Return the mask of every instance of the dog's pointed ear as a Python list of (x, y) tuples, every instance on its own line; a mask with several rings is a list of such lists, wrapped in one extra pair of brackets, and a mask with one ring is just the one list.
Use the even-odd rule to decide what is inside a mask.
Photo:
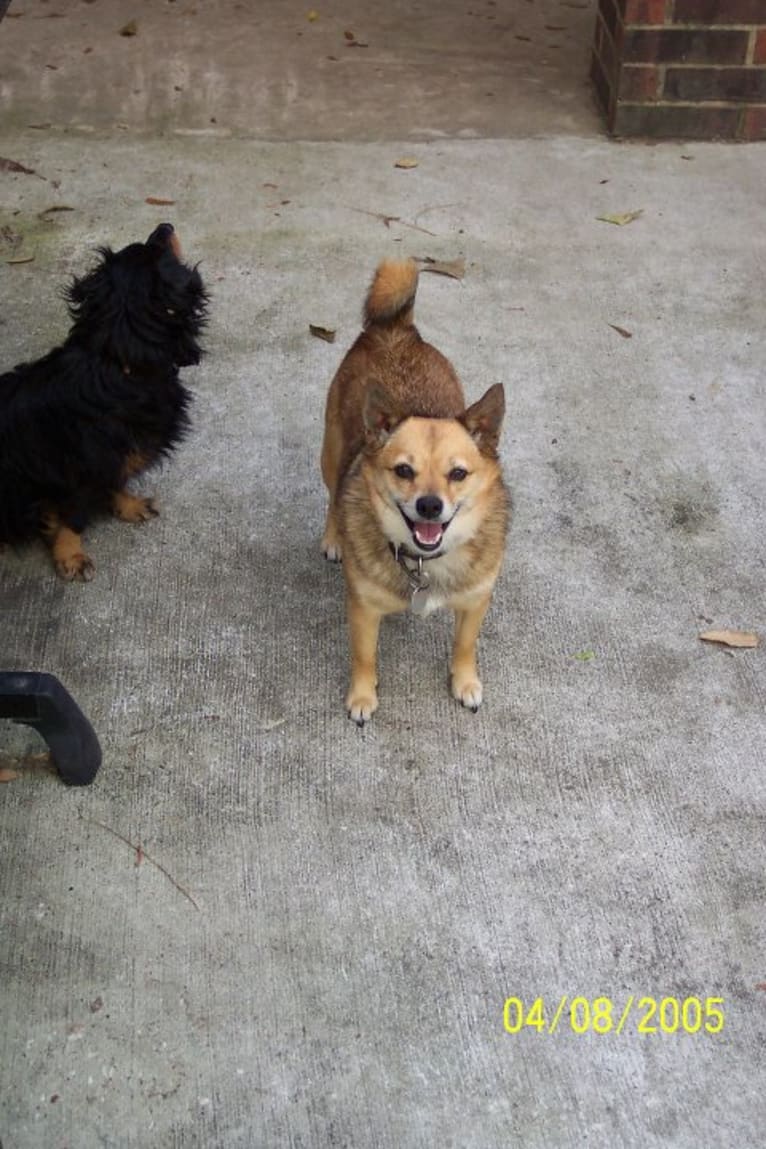
[(476, 443), (482, 453), (491, 457), (497, 457), (497, 450), (502, 423), (505, 411), (505, 402), (503, 385), (498, 383), (490, 387), (483, 397), (465, 411), (460, 420)]
[(365, 400), (363, 416), (366, 442), (369, 447), (376, 449), (382, 446), (397, 425), (401, 422), (403, 417), (390, 395), (377, 381), (372, 381), (368, 386)]

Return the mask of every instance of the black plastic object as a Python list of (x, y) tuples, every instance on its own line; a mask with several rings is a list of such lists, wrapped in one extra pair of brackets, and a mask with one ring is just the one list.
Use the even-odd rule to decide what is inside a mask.
[(34, 727), (47, 743), (54, 764), (63, 780), (70, 785), (83, 786), (92, 782), (101, 764), (102, 754), (98, 739), (91, 725), (73, 698), (53, 674), (41, 672), (0, 672), (0, 717)]

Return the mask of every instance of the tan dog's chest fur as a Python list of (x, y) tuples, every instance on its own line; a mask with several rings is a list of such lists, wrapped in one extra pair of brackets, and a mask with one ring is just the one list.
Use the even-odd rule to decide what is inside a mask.
[(453, 695), (475, 711), (483, 698), (476, 668), (475, 643), (503, 558), (510, 504), (495, 451), (503, 412), (502, 388), (497, 385), (467, 411), (460, 383), (448, 359), (421, 338), (411, 320), (418, 271), (412, 261), (380, 265), (365, 304), (366, 328), (341, 363), (328, 395), (321, 469), (331, 498), (322, 547), (328, 559), (343, 559), (352, 655), (352, 680), (347, 699), (348, 714), (361, 726), (377, 708), (376, 650), (380, 622), (383, 615), (405, 610), (416, 600), (419, 613), (449, 606), (455, 613), (456, 629), (451, 665)]

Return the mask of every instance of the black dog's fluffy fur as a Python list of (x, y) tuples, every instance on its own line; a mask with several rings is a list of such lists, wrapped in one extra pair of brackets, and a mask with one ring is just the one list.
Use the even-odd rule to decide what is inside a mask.
[[(207, 297), (199, 272), (181, 262), (172, 225), (163, 223), (144, 244), (132, 244), (118, 252), (100, 248), (100, 262), (89, 274), (73, 281), (65, 293), (73, 324), (65, 343), (38, 361), (20, 365), (0, 377), (0, 542), (19, 543), (41, 533), (49, 540), (58, 572), (64, 578), (89, 578), (93, 570), (89, 558), (72, 543), (93, 517), (112, 510), (119, 514), (119, 501), (129, 477), (152, 466), (171, 451), (187, 432), (190, 395), (179, 379), (178, 368), (200, 361), (198, 337), (205, 322)], [(150, 500), (140, 500), (147, 514), (120, 514), (135, 522), (155, 512)]]

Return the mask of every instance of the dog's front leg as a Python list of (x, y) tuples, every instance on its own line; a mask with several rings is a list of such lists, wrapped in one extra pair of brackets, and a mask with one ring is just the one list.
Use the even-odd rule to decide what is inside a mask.
[(335, 510), (331, 502), (328, 509), (325, 528), (322, 539), (321, 546), (322, 551), (328, 561), (337, 562), (341, 561), (342, 555), (342, 550), (337, 527)]
[(455, 609), (455, 632), (451, 666), (452, 695), (464, 706), (476, 712), (482, 701), (483, 693), (482, 684), (478, 676), (476, 661), (476, 645), (479, 632), (492, 595), (488, 595), (476, 604), (467, 609)]
[(59, 577), (66, 581), (82, 580), (89, 581), (94, 577), (95, 571), (93, 562), (84, 550), (81, 535), (63, 523), (57, 514), (52, 513), (47, 516), (43, 529), (43, 533), (50, 547), (55, 569)]
[[(152, 498), (133, 495), (123, 487), (112, 494), (112, 511), (115, 517), (127, 523), (140, 523), (145, 522), (157, 516), (159, 512)], [(152, 460), (150, 455), (138, 451), (129, 453), (124, 462), (121, 483), (126, 483), (129, 478), (139, 474), (149, 466)]]
[(352, 658), (351, 683), (346, 702), (349, 717), (360, 726), (370, 719), (378, 706), (376, 660), (378, 638), (382, 614), (349, 592), (347, 600), (347, 609)]

